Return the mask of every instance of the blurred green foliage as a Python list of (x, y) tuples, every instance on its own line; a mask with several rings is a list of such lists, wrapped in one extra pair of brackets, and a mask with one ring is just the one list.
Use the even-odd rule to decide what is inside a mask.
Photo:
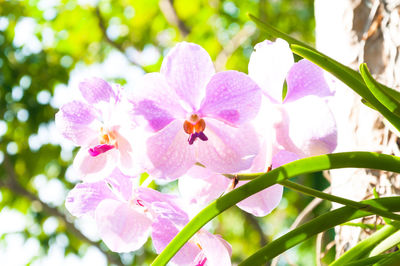
[[(218, 69), (234, 69), (247, 72), (247, 64), (254, 45), (266, 38), (247, 17), (248, 12), (267, 21), (281, 30), (313, 45), (314, 39), (313, 0), (276, 0), (272, 1), (258, 0), (241, 1), (237, 0), (195, 0), (191, 1), (177, 0), (123, 0), (77, 1), (73, 0), (45, 1), (34, 0), (8, 1), (0, 0), (0, 218), (6, 220), (10, 211), (24, 214), (14, 219), (25, 219), (22, 227), (14, 231), (1, 231), (0, 247), (7, 248), (8, 235), (22, 235), (26, 242), (33, 241), (39, 246), (38, 251), (24, 262), (28, 264), (38, 262), (49, 253), (52, 245), (60, 245), (65, 255), (72, 254), (82, 257), (91, 245), (96, 245), (107, 257), (108, 263), (144, 265), (149, 264), (156, 257), (150, 241), (140, 250), (131, 254), (118, 254), (110, 252), (103, 243), (83, 237), (72, 229), (75, 220), (66, 212), (63, 201), (52, 198), (55, 190), (62, 199), (74, 185), (66, 176), (67, 169), (71, 165), (73, 157), (68, 149), (60, 147), (54, 137), (54, 117), (58, 107), (53, 98), (57, 86), (68, 86), (71, 71), (79, 64), (89, 65), (104, 62), (114, 50), (123, 54), (129, 62), (145, 72), (158, 71), (164, 55), (175, 43), (183, 40), (197, 43), (204, 47), (218, 63)], [(237, 208), (232, 208), (216, 219), (211, 226), (217, 234), (221, 234), (233, 247), (232, 262), (238, 263), (258, 249), (263, 241), (267, 242), (286, 231), (311, 199), (285, 189), (285, 196), (280, 205), (272, 214), (262, 218), (250, 218)], [(314, 238), (280, 260), (300, 265), (308, 265), (315, 260)], [(318, 180), (313, 184), (305, 184), (321, 189), (327, 186), (320, 175), (315, 178), (302, 178), (302, 180)], [(135, 55), (152, 51), (154, 59), (148, 62)], [(108, 79), (124, 84), (127, 82), (123, 76), (116, 75)], [(329, 205), (323, 205), (314, 211), (314, 216), (328, 209)], [(260, 238), (260, 229), (266, 238)], [(72, 92), (77, 88), (69, 88)]]

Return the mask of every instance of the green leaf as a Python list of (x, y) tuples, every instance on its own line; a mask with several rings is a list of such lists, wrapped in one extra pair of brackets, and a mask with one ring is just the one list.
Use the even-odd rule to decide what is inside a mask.
[(372, 249), (379, 243), (386, 238), (395, 232), (399, 230), (400, 226), (400, 223), (396, 222), (392, 222), (394, 223), (386, 225), (384, 227), (373, 234), (367, 238), (360, 242), (355, 246), (346, 252), (338, 259), (329, 265), (332, 266), (339, 265), (343, 265), (357, 259), (360, 259), (367, 256)]
[[(364, 63), (360, 65), (360, 71), (361, 75), (365, 82), (365, 83), (370, 90), (376, 98), (378, 100), (389, 110), (395, 114), (399, 116), (400, 116), (400, 102), (394, 97), (392, 95), (386, 92), (388, 90), (392, 90), (388, 88), (384, 89), (382, 85), (377, 82), (372, 76), (369, 71), (367, 65)], [(397, 98), (400, 99), (399, 95)]]
[(295, 190), (305, 194), (334, 202), (347, 206), (367, 211), (374, 214), (400, 221), (400, 215), (395, 214), (381, 209), (379, 206), (369, 205), (347, 199), (333, 195), (322, 192), (287, 180), (285, 180), (278, 183), (284, 186)]
[(396, 232), (389, 236), (380, 243), (370, 252), (370, 256), (374, 256), (382, 253), (386, 251), (400, 243), (400, 230)]
[(254, 22), (255, 22), (258, 28), (277, 38), (279, 38), (283, 39), (290, 44), (296, 44), (313, 49), (313, 48), (302, 42), (280, 31), (268, 23), (259, 19), (251, 14), (248, 14), (249, 18)]
[(353, 261), (349, 263), (346, 263), (345, 266), (365, 266), (372, 265), (377, 262), (381, 260), (386, 258), (388, 255), (386, 254), (384, 255), (380, 255), (372, 257), (362, 259)]
[[(400, 173), (400, 158), (394, 156), (370, 152), (348, 152), (344, 153), (340, 153), (323, 155), (306, 158), (295, 161), (277, 168), (267, 173), (254, 174), (254, 176), (259, 175), (257, 178), (234, 190), (214, 201), (201, 211), (184, 227), (158, 256), (151, 265), (165, 265), (188, 240), (200, 229), (207, 223), (215, 217), (230, 207), (250, 196), (281, 181), (303, 174), (312, 173), (330, 169), (345, 168), (365, 168), (385, 170)], [(387, 202), (387, 198), (376, 200), (380, 208), (391, 211), (383, 203)], [(345, 207), (350, 208), (349, 213), (357, 212), (368, 213), (364, 211), (358, 211), (353, 208)], [(340, 223), (346, 222), (346, 219)]]
[[(300, 226), (279, 238), (273, 241), (259, 250), (240, 264), (240, 266), (253, 265), (263, 265), (268, 261), (292, 247), (300, 243), (317, 234), (335, 226), (351, 220), (369, 215), (368, 213), (362, 210), (357, 210), (347, 206), (326, 213)], [(400, 197), (390, 197), (390, 198), (366, 200), (361, 202), (367, 204), (375, 204), (383, 206), (391, 211), (395, 211), (400, 210), (400, 206), (395, 205), (400, 203)], [(394, 227), (393, 231), (398, 229)], [(396, 225), (400, 226), (400, 222)]]
[(384, 258), (380, 260), (376, 263), (375, 262), (374, 266), (391, 266), (400, 265), (400, 251), (396, 251), (398, 252), (391, 253), (389, 254)]

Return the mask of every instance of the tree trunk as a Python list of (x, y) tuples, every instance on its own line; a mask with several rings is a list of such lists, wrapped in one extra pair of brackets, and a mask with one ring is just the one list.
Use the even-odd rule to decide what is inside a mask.
[[(373, 0), (369, 1), (353, 0), (315, 0), (316, 36), (316, 48), (351, 68), (357, 69), (360, 63), (366, 62), (372, 74), (381, 82), (395, 89), (400, 89), (400, 59), (399, 55), (400, 43), (400, 1), (385, 1)], [(358, 150), (380, 152), (400, 156), (398, 137), (387, 121), (385, 121), (379, 113), (367, 107), (361, 103), (361, 98), (350, 89), (337, 80), (334, 84), (336, 94), (332, 101), (331, 106), (337, 122), (338, 130), (338, 143), (337, 152)], [(359, 169), (344, 169), (331, 171), (330, 178), (333, 194), (358, 201), (373, 197), (374, 187), (381, 197), (400, 193), (400, 180), (399, 176), (388, 172)], [(336, 254), (339, 256), (369, 234), (358, 227), (341, 226), (336, 228)], [(363, 222), (374, 223), (379, 223), (383, 222), (373, 217)]]

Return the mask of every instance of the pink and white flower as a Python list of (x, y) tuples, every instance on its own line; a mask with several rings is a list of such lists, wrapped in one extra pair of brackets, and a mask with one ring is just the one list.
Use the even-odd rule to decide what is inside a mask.
[[(90, 215), (95, 218), (96, 223), (100, 237), (113, 252), (128, 252), (137, 250), (144, 244), (151, 235), (157, 253), (161, 252), (172, 239), (189, 221), (189, 216), (184, 210), (185, 206), (181, 199), (174, 195), (164, 194), (146, 187), (134, 187), (134, 179), (124, 175), (116, 168), (108, 178), (95, 182), (78, 184), (69, 193), (66, 200), (66, 207), (71, 214), (75, 216)], [(176, 265), (230, 265), (231, 247), (225, 240), (202, 229), (176, 254), (172, 260)]]
[[(262, 125), (267, 120), (272, 121), (272, 125), (275, 132), (276, 141), (286, 150), (297, 154), (301, 157), (330, 153), (336, 148), (337, 140), (337, 132), (335, 120), (327, 103), (327, 98), (333, 95), (324, 76), (323, 70), (309, 61), (304, 59), (294, 64), (293, 55), (288, 45), (283, 39), (277, 39), (275, 43), (267, 40), (256, 45), (249, 62), (249, 75), (261, 88), (264, 94), (265, 107), (260, 113), (256, 123)], [(282, 91), (286, 79), (287, 91), (286, 96), (282, 100)]]
[(206, 51), (198, 45), (184, 42), (176, 45), (168, 54), (162, 64), (160, 73), (152, 73), (145, 75), (139, 89), (135, 90), (131, 98), (136, 114), (143, 117), (147, 121), (148, 127), (154, 133), (147, 141), (148, 155), (155, 169), (153, 173), (159, 177), (171, 180), (178, 178), (197, 162), (202, 164), (216, 172), (229, 173), (236, 172), (250, 167), (252, 161), (258, 150), (258, 142), (252, 126), (248, 123), (258, 112), (261, 100), (261, 92), (256, 83), (243, 73), (235, 71), (228, 71), (216, 73), (212, 62)]
[(74, 160), (74, 167), (77, 175), (81, 176), (83, 180), (94, 179), (100, 179), (108, 175), (115, 167), (119, 167), (124, 173), (131, 174), (135, 174), (142, 171), (138, 158), (143, 157), (139, 155), (143, 148), (139, 148), (141, 141), (136, 141), (134, 146), (131, 142), (139, 139), (135, 135), (139, 133), (133, 129), (133, 123), (128, 114), (129, 109), (126, 108), (123, 97), (123, 89), (118, 86), (113, 87), (105, 81), (99, 78), (92, 78), (84, 81), (79, 84), (79, 89), (85, 101), (73, 101), (62, 106), (55, 117), (56, 125), (60, 133), (65, 137), (81, 148)]
[(175, 196), (167, 195), (148, 188), (140, 187), (134, 188), (134, 180), (115, 169), (110, 176), (102, 180), (95, 182), (87, 182), (78, 184), (69, 193), (66, 200), (66, 207), (71, 214), (78, 217), (87, 214), (95, 218), (96, 223), (100, 237), (113, 252), (129, 252), (139, 249), (147, 240), (152, 230), (152, 225), (154, 220), (157, 216), (168, 217), (173, 217), (177, 221), (182, 220), (187, 221), (188, 217), (175, 203)]

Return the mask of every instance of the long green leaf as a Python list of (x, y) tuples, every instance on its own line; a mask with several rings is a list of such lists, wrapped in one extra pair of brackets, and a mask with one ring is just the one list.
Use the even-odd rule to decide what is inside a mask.
[(300, 192), (311, 196), (316, 197), (338, 203), (343, 205), (370, 212), (372, 214), (374, 214), (400, 221), (400, 215), (389, 212), (382, 209), (373, 205), (368, 205), (330, 194), (325, 193), (299, 184), (292, 182), (288, 180), (285, 180), (278, 183), (282, 185)]
[(396, 222), (392, 222), (394, 223), (386, 225), (384, 227), (373, 234), (367, 238), (360, 242), (355, 246), (346, 252), (337, 260), (330, 264), (330, 266), (336, 266), (343, 265), (357, 259), (360, 259), (367, 256), (374, 247), (383, 240), (400, 229), (400, 223)]
[[(230, 207), (250, 196), (270, 186), (286, 179), (294, 177), (303, 174), (318, 172), (324, 170), (342, 168), (367, 168), (385, 170), (400, 173), (400, 158), (388, 155), (369, 152), (348, 152), (346, 153), (341, 153), (322, 155), (298, 160), (277, 168), (267, 173), (265, 173), (244, 185), (230, 192), (211, 203), (194, 217), (175, 237), (167, 246), (159, 256), (154, 260), (152, 265), (165, 265), (188, 240), (201, 228), (212, 219)], [(382, 204), (383, 209), (387, 210)], [(351, 208), (353, 212), (356, 209)]]
[(368, 69), (366, 64), (364, 63), (360, 65), (360, 71), (361, 75), (365, 82), (365, 83), (370, 90), (376, 98), (378, 100), (390, 111), (398, 116), (400, 116), (400, 98), (398, 98), (398, 100), (390, 94), (385, 91), (389, 88), (386, 89), (373, 78)]
[(249, 18), (254, 22), (255, 22), (259, 29), (260, 29), (277, 38), (279, 38), (283, 39), (290, 44), (297, 44), (302, 46), (307, 47), (310, 49), (315, 49), (310, 46), (280, 31), (268, 23), (259, 19), (251, 14), (248, 14)]
[(386, 258), (384, 258), (375, 263), (374, 266), (396, 266), (400, 265), (400, 251), (396, 251), (398, 252), (391, 253), (386, 256)]
[(382, 253), (399, 244), (400, 242), (400, 230), (398, 230), (398, 231), (392, 234), (377, 245), (376, 245), (370, 253), (369, 256), (374, 256)]
[(383, 255), (380, 255), (372, 257), (360, 259), (361, 260), (357, 260), (344, 264), (344, 266), (365, 266), (372, 265), (381, 260), (387, 257), (387, 254)]
[[(277, 239), (271, 242), (238, 265), (243, 266), (263, 265), (268, 261), (292, 247), (319, 233), (348, 221), (358, 218), (370, 215), (369, 213), (361, 210), (357, 210), (351, 207), (346, 206), (326, 213), (300, 226)], [(392, 197), (390, 198), (374, 199), (362, 201), (361, 203), (370, 204), (377, 204), (383, 206), (391, 211), (396, 211), (400, 210), (400, 197)]]
[(342, 81), (362, 97), (387, 119), (396, 129), (400, 131), (400, 121), (399, 117), (386, 108), (385, 106), (378, 101), (365, 84), (358, 72), (352, 70), (329, 57), (309, 48), (293, 44), (291, 48), (293, 52), (311, 61), (332, 74)]

